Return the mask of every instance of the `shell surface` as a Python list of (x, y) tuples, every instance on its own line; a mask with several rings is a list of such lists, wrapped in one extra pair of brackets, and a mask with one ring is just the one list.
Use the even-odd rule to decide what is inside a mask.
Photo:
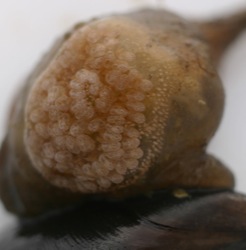
[[(155, 21), (147, 22), (153, 13), (143, 12), (140, 18), (113, 17), (93, 22), (79, 28), (66, 40), (48, 66), (31, 87), (26, 105), (24, 142), (34, 167), (54, 185), (85, 193), (105, 192), (129, 186), (144, 178), (153, 166), (159, 163), (165, 165), (171, 151), (186, 150), (190, 146), (201, 147), (205, 137), (210, 135), (219, 121), (223, 100), (223, 95), (219, 80), (215, 72), (208, 63), (207, 48), (200, 39), (190, 40), (195, 35), (184, 27), (184, 31), (180, 33), (181, 25), (175, 23), (176, 17), (167, 13), (165, 19), (169, 18), (171, 28), (158, 25), (151, 29)], [(170, 138), (170, 134), (178, 138)], [(209, 81), (205, 78), (209, 75)]]
[(153, 10), (144, 10), (133, 13), (101, 19), (78, 25), (68, 34), (56, 44), (27, 81), (25, 86), (13, 104), (8, 133), (2, 148), (0, 159), (2, 171), (7, 173), (0, 180), (2, 198), (8, 209), (19, 214), (34, 214), (71, 203), (96, 197), (122, 199), (126, 197), (172, 187), (213, 188), (231, 188), (234, 184), (233, 174), (221, 163), (206, 153), (206, 146), (219, 124), (223, 109), (224, 95), (220, 80), (215, 70), (208, 45), (199, 31), (197, 26), (169, 12)]
[(176, 197), (170, 192), (163, 191), (157, 192), (151, 197), (138, 197), (138, 199), (127, 200), (119, 203), (99, 202), (87, 204), (81, 207), (72, 209), (68, 211), (34, 221), (22, 221), (18, 227), (10, 228), (6, 233), (2, 233), (0, 239), (0, 248), (7, 250), (26, 250), (39, 249), (52, 250), (57, 248), (69, 250), (71, 249), (106, 250), (110, 249), (117, 250), (144, 250), (148, 249), (155, 250), (167, 249), (178, 250), (182, 249), (193, 250), (216, 250), (221, 249), (234, 250), (245, 249), (246, 243), (245, 233), (246, 227), (245, 214), (246, 200), (244, 195), (231, 192), (219, 192), (215, 190), (185, 190), (190, 196), (182, 199)]

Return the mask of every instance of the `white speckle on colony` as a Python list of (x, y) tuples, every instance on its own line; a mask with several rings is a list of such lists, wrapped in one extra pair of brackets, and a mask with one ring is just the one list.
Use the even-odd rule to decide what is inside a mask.
[(141, 124), (145, 122), (145, 116), (144, 114), (139, 112), (140, 113), (132, 113), (129, 115), (129, 119), (134, 122), (138, 124)]
[(92, 120), (88, 123), (88, 130), (91, 132), (96, 132), (102, 129), (104, 125), (104, 123), (102, 119), (96, 118)]
[(44, 157), (49, 159), (53, 159), (55, 155), (55, 151), (53, 145), (50, 143), (44, 143), (43, 145), (43, 149)]
[(48, 138), (48, 133), (46, 125), (43, 123), (36, 123), (35, 126), (35, 130), (38, 136), (42, 137), (43, 138)]
[(102, 135), (103, 142), (104, 141), (113, 141), (111, 142), (121, 141), (122, 139), (122, 135), (117, 133), (104, 132)]
[(123, 149), (127, 150), (132, 149), (139, 147), (140, 143), (140, 140), (137, 138), (129, 138), (122, 142)]
[(123, 162), (120, 162), (116, 164), (115, 167), (116, 172), (121, 175), (125, 175), (127, 171), (127, 167), (126, 166)]
[(37, 123), (44, 120), (46, 116), (46, 113), (42, 111), (39, 109), (35, 109), (31, 112), (30, 116), (30, 120), (34, 123)]
[(65, 146), (66, 149), (70, 152), (74, 154), (79, 154), (81, 150), (76, 140), (77, 138), (72, 137), (74, 136), (67, 135), (65, 136), (64, 137), (64, 145), (62, 145), (61, 144), (61, 148), (63, 148), (62, 146)]
[(143, 80), (140, 85), (140, 87), (142, 91), (147, 92), (151, 91), (153, 87), (153, 83), (151, 81), (147, 80)]

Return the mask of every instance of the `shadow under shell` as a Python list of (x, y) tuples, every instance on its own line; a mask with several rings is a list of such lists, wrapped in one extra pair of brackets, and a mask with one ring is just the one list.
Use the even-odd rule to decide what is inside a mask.
[(0, 242), (0, 249), (9, 250), (55, 250), (104, 249), (122, 250), (127, 249), (133, 250), (165, 249), (214, 250), (212, 249), (234, 250), (246, 249), (246, 196), (227, 190), (186, 190), (176, 191), (170, 190), (156, 192), (150, 195), (127, 200), (123, 202), (92, 202), (79, 207), (74, 207), (33, 219), (19, 221), (18, 225), (14, 225), (3, 233)]

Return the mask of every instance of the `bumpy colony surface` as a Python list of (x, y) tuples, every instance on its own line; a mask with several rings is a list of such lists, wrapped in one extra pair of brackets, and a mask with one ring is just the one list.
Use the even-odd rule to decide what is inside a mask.
[[(30, 92), (26, 110), (26, 127), (25, 142), (28, 153), (36, 169), (54, 185), (85, 193), (103, 192), (127, 186), (137, 181), (149, 168), (155, 156), (154, 152), (160, 152), (162, 141), (162, 133), (166, 117), (164, 112), (166, 103), (163, 94), (165, 87), (156, 89), (152, 81), (147, 78), (142, 66), (137, 65), (143, 55), (142, 46), (126, 36), (129, 30), (124, 31), (124, 23), (120, 20), (112, 22), (105, 20), (95, 22), (77, 29), (63, 45), (51, 63), (35, 83)], [(151, 145), (146, 147), (145, 142)]]

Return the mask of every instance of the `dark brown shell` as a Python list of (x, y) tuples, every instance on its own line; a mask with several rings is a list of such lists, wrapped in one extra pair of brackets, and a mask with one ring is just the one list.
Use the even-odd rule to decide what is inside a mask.
[(14, 227), (2, 235), (0, 242), (0, 249), (9, 250), (68, 250), (72, 249), (115, 250), (160, 250), (164, 249), (177, 250), (238, 250), (246, 248), (246, 197), (240, 194), (229, 191), (203, 190), (187, 190), (182, 192), (172, 191), (162, 191), (152, 194), (148, 197), (144, 196), (122, 202), (97, 202), (89, 203), (82, 207), (73, 208), (56, 214), (48, 215), (38, 219), (29, 221), (24, 220), (19, 222), (18, 228)]

